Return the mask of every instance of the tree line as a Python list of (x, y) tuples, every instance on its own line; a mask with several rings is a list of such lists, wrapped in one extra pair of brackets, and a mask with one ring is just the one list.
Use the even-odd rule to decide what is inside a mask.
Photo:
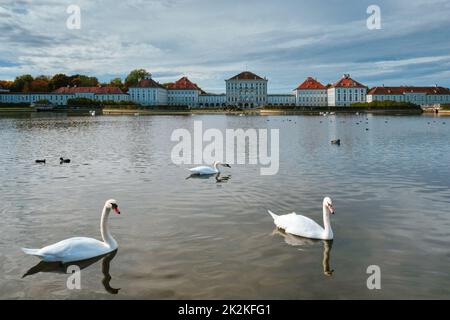
[(106, 87), (115, 87), (119, 88), (123, 91), (126, 91), (130, 87), (138, 84), (139, 81), (145, 77), (151, 74), (144, 69), (134, 69), (125, 77), (124, 81), (119, 77), (113, 79), (109, 82), (105, 83), (101, 83), (97, 78), (79, 74), (72, 75), (68, 75), (61, 73), (50, 76), (42, 75), (35, 77), (29, 74), (26, 74), (18, 76), (12, 81), (4, 80), (0, 80), (0, 89), (5, 89), (11, 92), (23, 93), (36, 92), (46, 93), (47, 92), (51, 92), (58, 89), (58, 88), (70, 86), (85, 87), (99, 86)]

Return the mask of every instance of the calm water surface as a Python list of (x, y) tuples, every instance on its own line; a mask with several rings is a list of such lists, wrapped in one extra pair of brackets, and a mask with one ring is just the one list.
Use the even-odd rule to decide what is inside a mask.
[[(0, 118), (0, 299), (43, 298), (47, 299), (88, 298), (112, 299), (121, 298), (189, 299), (244, 298), (268, 299), (415, 298), (450, 298), (450, 165), (450, 119), (419, 116), (338, 116), (323, 117), (303, 116), (242, 117), (221, 115), (114, 117), (67, 117), (62, 115), (39, 114), (31, 116)], [(202, 120), (204, 128), (280, 128), (280, 170), (276, 176), (261, 176), (256, 165), (234, 165), (224, 172), (232, 176), (227, 182), (217, 183), (215, 179), (186, 179), (188, 166), (171, 164), (170, 151), (175, 144), (169, 140), (173, 130), (179, 128), (193, 129), (193, 120)], [(21, 253), (20, 247), (41, 247), (72, 236), (87, 236), (99, 238), (99, 220), (104, 201), (111, 198), (118, 200), (123, 214), (111, 216), (110, 227), (120, 247), (115, 255), (87, 262), (81, 274), (81, 290), (67, 290), (63, 267), (44, 265), (31, 270), (32, 275), (21, 278), (39, 260)], [(267, 209), (281, 214), (296, 211), (322, 223), (321, 201), (326, 194), (333, 198), (336, 212), (332, 222), (335, 238), (332, 243), (306, 241), (276, 231)], [(367, 290), (368, 265), (380, 265), (382, 290)], [(62, 156), (72, 159), (70, 164), (60, 165), (57, 159)], [(330, 145), (330, 139), (341, 138), (341, 147)], [(47, 165), (34, 164), (34, 159), (47, 158)]]

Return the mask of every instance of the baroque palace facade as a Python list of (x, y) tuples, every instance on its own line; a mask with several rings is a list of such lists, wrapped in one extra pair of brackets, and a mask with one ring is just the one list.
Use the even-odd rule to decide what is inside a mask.
[(183, 77), (173, 83), (163, 86), (150, 76), (140, 80), (136, 86), (130, 87), (127, 93), (122, 92), (119, 88), (109, 87), (66, 87), (60, 88), (50, 93), (10, 93), (5, 90), (0, 90), (0, 103), (34, 103), (41, 100), (47, 100), (56, 105), (67, 105), (67, 100), (75, 98), (88, 98), (93, 100), (122, 102), (131, 101), (146, 106), (183, 106), (207, 108), (213, 107), (234, 106), (248, 109), (264, 106), (303, 106), (307, 107), (346, 106), (360, 102), (385, 101), (411, 102), (420, 105), (450, 104), (450, 89), (436, 86), (432, 87), (375, 87), (371, 89), (357, 81), (351, 78), (349, 74), (345, 74), (333, 84), (324, 85), (314, 78), (310, 76), (289, 94), (268, 94), (268, 79), (259, 76), (249, 71), (245, 71), (225, 80), (226, 93), (222, 94), (207, 93), (187, 77)]

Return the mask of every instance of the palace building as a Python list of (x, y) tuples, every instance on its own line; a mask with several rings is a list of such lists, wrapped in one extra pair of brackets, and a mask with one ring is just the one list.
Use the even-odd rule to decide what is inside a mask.
[(226, 101), (227, 105), (235, 106), (245, 108), (255, 108), (267, 104), (267, 88), (268, 80), (248, 71), (243, 72), (234, 76), (226, 81)]
[(344, 74), (341, 79), (329, 87), (327, 91), (328, 97), (328, 106), (349, 106), (354, 103), (362, 102), (366, 102), (367, 87), (364, 85), (351, 78), (349, 74)]
[(150, 106), (155, 105), (168, 105), (168, 98), (167, 89), (162, 85), (157, 82), (151, 78), (151, 75), (150, 75), (139, 81), (137, 85), (129, 88), (128, 93), (132, 102), (138, 103), (142, 105)]
[(368, 93), (368, 87), (345, 74), (334, 84), (326, 86), (313, 77), (309, 77), (300, 84), (292, 93), (280, 94), (268, 94), (268, 79), (249, 71), (245, 71), (225, 80), (225, 93), (215, 94), (206, 92), (195, 83), (185, 76), (172, 83), (163, 85), (156, 81), (149, 75), (139, 81), (137, 85), (130, 87), (127, 93), (122, 92), (119, 88), (111, 87), (62, 87), (50, 93), (17, 93), (0, 90), (0, 103), (34, 103), (41, 100), (47, 100), (56, 105), (67, 105), (68, 99), (85, 98), (98, 101), (133, 102), (145, 106), (185, 106), (196, 108), (208, 108), (232, 106), (248, 109), (264, 106), (280, 106), (329, 107), (350, 106), (354, 103), (378, 101), (385, 101), (408, 102), (423, 106), (450, 104), (450, 89), (438, 86), (430, 87), (413, 87), (409, 86), (393, 87), (373, 87)]
[(328, 106), (328, 94), (327, 87), (325, 86), (315, 79), (311, 77), (309, 77), (294, 90), (295, 94), (295, 100), (297, 106)]
[(430, 87), (415, 87), (411, 86), (389, 87), (381, 86), (383, 87), (375, 87), (370, 90), (367, 95), (367, 102), (378, 101), (386, 101), (407, 102), (417, 104), (422, 106), (427, 105), (446, 104), (450, 103), (450, 89), (438, 86)]
[(67, 101), (70, 99), (81, 98), (86, 98), (98, 101), (113, 101), (117, 102), (124, 101), (129, 101), (129, 95), (122, 92), (119, 88), (111, 87), (78, 87), (62, 87), (50, 93), (6, 93), (0, 94), (0, 102), (5, 103), (33, 103), (44, 100), (47, 100), (51, 103), (57, 105), (67, 105)]

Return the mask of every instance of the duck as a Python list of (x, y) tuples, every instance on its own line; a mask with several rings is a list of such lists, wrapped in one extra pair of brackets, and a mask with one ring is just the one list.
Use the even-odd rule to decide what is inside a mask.
[(65, 159), (62, 157), (60, 157), (60, 161), (61, 165), (63, 163), (69, 163), (72, 161), (69, 159)]
[(341, 144), (341, 140), (339, 139), (335, 139), (337, 140), (332, 140), (331, 143), (332, 144), (340, 145)]
[(44, 163), (45, 164), (46, 163), (46, 159), (39, 159), (34, 161), (36, 162), (34, 163)]
[(287, 233), (306, 238), (322, 240), (332, 240), (334, 236), (333, 233), (330, 222), (330, 215), (335, 213), (332, 202), (331, 197), (325, 197), (323, 200), (323, 220), (324, 226), (323, 228), (313, 220), (305, 216), (296, 214), (295, 212), (284, 215), (277, 215), (268, 209), (268, 213), (272, 216), (274, 223), (278, 228), (283, 230)]
[(43, 261), (50, 262), (59, 262), (64, 263), (83, 260), (107, 254), (118, 249), (118, 245), (116, 241), (109, 232), (108, 223), (109, 214), (112, 211), (120, 215), (120, 211), (116, 200), (112, 199), (106, 201), (102, 211), (100, 229), (103, 242), (96, 239), (84, 237), (75, 237), (63, 240), (54, 244), (37, 249), (22, 248), (22, 251), (26, 254), (38, 257)]
[(220, 173), (218, 166), (222, 166), (230, 168), (232, 167), (228, 164), (224, 163), (224, 164), (219, 161), (215, 161), (213, 164), (213, 167), (203, 166), (199, 166), (194, 168), (188, 169), (193, 175), (210, 175)]

